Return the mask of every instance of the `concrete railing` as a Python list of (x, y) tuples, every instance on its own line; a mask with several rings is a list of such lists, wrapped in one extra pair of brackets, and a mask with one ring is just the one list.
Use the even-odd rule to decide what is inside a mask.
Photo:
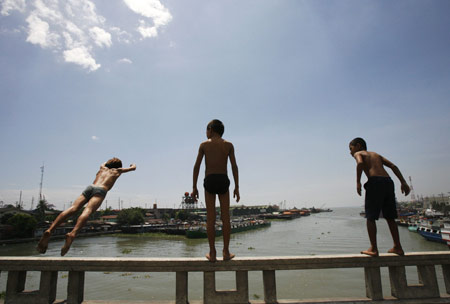
[[(51, 303), (55, 302), (58, 271), (68, 271), (67, 299), (66, 303), (82, 303), (84, 296), (84, 280), (86, 272), (176, 272), (175, 300), (177, 304), (188, 304), (188, 272), (203, 272), (203, 303), (249, 303), (248, 271), (262, 271), (264, 295), (264, 303), (278, 303), (275, 271), (281, 270), (323, 269), (340, 268), (364, 268), (367, 299), (330, 300), (331, 303), (357, 303), (374, 300), (385, 303), (450, 303), (450, 252), (415, 252), (401, 257), (391, 254), (384, 254), (376, 258), (360, 255), (309, 256), (291, 257), (274, 257), (240, 258), (224, 262), (211, 263), (202, 258), (71, 258), (7, 257), (0, 257), (0, 271), (8, 271), (5, 303)], [(215, 283), (215, 271), (233, 271), (236, 275), (236, 290), (217, 291)], [(27, 271), (41, 271), (39, 291), (24, 291)], [(383, 299), (380, 267), (387, 267), (389, 271), (391, 293), (394, 298)], [(419, 285), (407, 285), (405, 266), (417, 266)], [(445, 291), (439, 291), (435, 265), (441, 267), (443, 274)], [(298, 299), (295, 303), (309, 303)], [(318, 300), (310, 303), (319, 303)]]

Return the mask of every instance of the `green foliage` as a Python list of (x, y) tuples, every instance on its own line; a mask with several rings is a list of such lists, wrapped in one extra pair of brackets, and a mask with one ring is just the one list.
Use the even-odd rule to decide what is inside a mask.
[(16, 237), (31, 237), (33, 236), (33, 232), (36, 227), (37, 223), (36, 219), (34, 217), (27, 214), (17, 214), (7, 220), (7, 224), (13, 226), (14, 228), (13, 236)]
[(118, 223), (122, 225), (137, 225), (142, 224), (145, 222), (144, 215), (144, 210), (140, 208), (137, 207), (135, 208), (124, 209), (119, 212), (117, 219)]
[(189, 212), (185, 210), (179, 210), (176, 214), (175, 219), (183, 221), (186, 221), (187, 220), (189, 216)]
[(14, 214), (12, 213), (7, 213), (5, 214), (1, 217), (0, 222), (2, 224), (7, 224), (7, 222), (10, 218), (14, 216)]

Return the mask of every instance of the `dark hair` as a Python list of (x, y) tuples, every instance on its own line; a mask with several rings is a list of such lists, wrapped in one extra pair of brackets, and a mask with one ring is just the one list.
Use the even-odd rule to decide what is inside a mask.
[(220, 120), (214, 119), (207, 125), (207, 129), (210, 129), (216, 133), (220, 136), (222, 136), (224, 132), (224, 126), (222, 122)]
[(122, 164), (121, 160), (115, 157), (107, 161), (105, 165), (106, 167), (111, 169), (114, 168), (122, 168)]
[(358, 137), (354, 139), (350, 142), (350, 145), (355, 146), (358, 144), (360, 144), (362, 150), (367, 150), (367, 145), (364, 139), (363, 139), (359, 137)]

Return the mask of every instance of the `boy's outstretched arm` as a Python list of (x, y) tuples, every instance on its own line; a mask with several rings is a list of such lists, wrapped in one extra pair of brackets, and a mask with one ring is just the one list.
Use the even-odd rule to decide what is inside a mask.
[(397, 166), (385, 158), (384, 157), (380, 157), (382, 158), (383, 165), (390, 168), (394, 173), (397, 177), (401, 183), (401, 188), (402, 194), (403, 192), (406, 197), (410, 192), (410, 188), (399, 169)]
[(357, 168), (356, 166), (357, 172), (356, 176), (357, 175), (356, 179), (357, 185), (357, 192), (360, 197), (361, 195), (361, 178), (363, 170), (363, 165), (364, 167), (362, 155), (358, 153), (355, 153), (354, 157), (357, 163)]
[(201, 164), (204, 154), (203, 148), (202, 145), (200, 145), (197, 158), (193, 169), (193, 190), (191, 194), (192, 197), (197, 201), (199, 196), (197, 186), (197, 182)]
[(233, 194), (233, 198), (236, 198), (236, 202), (239, 202), (240, 198), (239, 187), (239, 181), (238, 168), (234, 152), (234, 148), (232, 144), (229, 156), (232, 170), (232, 172), (235, 184), (235, 188)]
[(135, 164), (131, 164), (129, 168), (119, 168), (117, 169), (121, 174), (124, 173), (131, 171), (132, 171), (136, 170), (136, 166)]

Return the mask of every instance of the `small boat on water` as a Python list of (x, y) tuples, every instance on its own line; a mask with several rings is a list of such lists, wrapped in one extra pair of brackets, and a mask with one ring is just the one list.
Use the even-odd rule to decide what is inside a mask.
[(441, 233), (441, 229), (438, 221), (428, 220), (421, 220), (417, 230), (418, 233), (426, 239), (430, 241), (442, 243), (447, 244), (447, 240), (443, 240)]
[[(251, 219), (252, 220), (232, 221), (231, 224), (231, 234), (255, 229), (271, 226), (271, 222), (263, 220)], [(207, 232), (205, 226), (201, 226), (197, 227), (192, 227), (186, 230), (186, 238), (207, 238)], [(221, 226), (217, 226), (215, 232), (216, 237), (223, 235), (222, 228)]]
[(408, 225), (408, 230), (412, 232), (417, 232), (418, 228), (417, 222), (409, 222)]

